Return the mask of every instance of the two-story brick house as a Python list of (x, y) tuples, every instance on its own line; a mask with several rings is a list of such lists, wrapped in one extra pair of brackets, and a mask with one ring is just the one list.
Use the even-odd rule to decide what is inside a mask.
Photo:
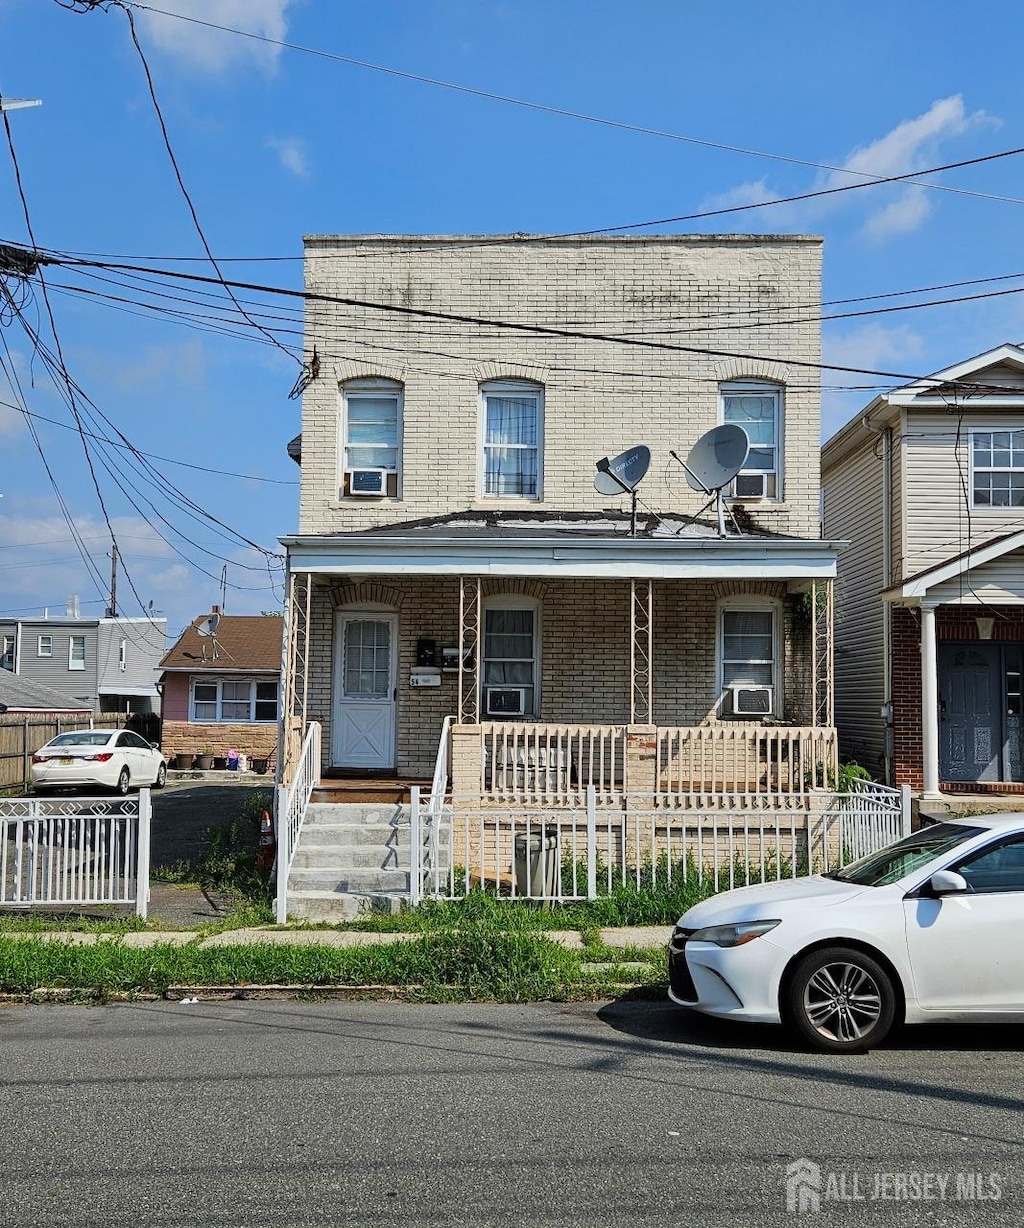
[(822, 467), (826, 532), (852, 542), (841, 556), (836, 602), (836, 706), (843, 751), (895, 783), (906, 783), (929, 797), (956, 791), (1018, 791), (1024, 783), (1024, 738), (1021, 707), (1024, 670), (1024, 348), (1009, 343), (877, 397), (824, 445)]
[(63, 614), (28, 618), (0, 620), (0, 666), (25, 679), (47, 686), (69, 697), (88, 703), (94, 712), (121, 712), (140, 715), (160, 712), (157, 667), (165, 648), (166, 618), (82, 617), (74, 599)]
[[(539, 788), (537, 770), (550, 767), (566, 787), (594, 782), (654, 791), (673, 774), (678, 789), (754, 791), (836, 761), (831, 716), (831, 587), (837, 548), (819, 536), (819, 329), (813, 305), (820, 300), (821, 241), (807, 236), (695, 236), (621, 238), (321, 236), (306, 238), (306, 349), (319, 365), (303, 394), (302, 432), (288, 449), (301, 465), (299, 532), (282, 539), (289, 554), (284, 718), (300, 728), (313, 719), (324, 728), (322, 771), (430, 777), (445, 717), (452, 717), (451, 772), (455, 789), (481, 793), (508, 767), (522, 786)], [(704, 493), (690, 488), (681, 462), (699, 436), (723, 422), (742, 425), (752, 444), (744, 467), (724, 491), (743, 529), (722, 534)], [(628, 500), (595, 489), (595, 462), (641, 444), (652, 451), (634, 535)], [(537, 735), (510, 752), (498, 746), (496, 730)], [(719, 741), (708, 757), (683, 747), (710, 730)], [(725, 738), (747, 754), (725, 762)], [(296, 750), (286, 737), (285, 778)]]

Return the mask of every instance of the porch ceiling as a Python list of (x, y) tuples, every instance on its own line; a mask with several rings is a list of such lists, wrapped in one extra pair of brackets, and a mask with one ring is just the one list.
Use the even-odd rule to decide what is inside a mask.
[(327, 575), (512, 576), (597, 578), (826, 580), (835, 577), (837, 552), (844, 543), (755, 533), (721, 537), (709, 526), (666, 518), (630, 537), (628, 518), (518, 516), (483, 512), (433, 521), (401, 524), (356, 533), (281, 537), (293, 571)]

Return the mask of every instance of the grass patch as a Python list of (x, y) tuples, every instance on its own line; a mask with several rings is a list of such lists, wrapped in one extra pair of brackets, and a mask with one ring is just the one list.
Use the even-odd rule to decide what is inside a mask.
[(24, 995), (41, 988), (96, 991), (101, 995), (165, 992), (171, 985), (249, 985), (282, 984), (316, 987), (383, 985), (406, 989), (410, 997), (428, 1001), (472, 1000), (510, 1002), (564, 999), (579, 995), (584, 986), (577, 956), (540, 935), (470, 926), (457, 932), (441, 931), (422, 935), (417, 941), (392, 945), (351, 948), (268, 944), (200, 947), (198, 941), (181, 947), (164, 944), (144, 949), (129, 947), (114, 938), (86, 946), (35, 939), (0, 939), (0, 991)]

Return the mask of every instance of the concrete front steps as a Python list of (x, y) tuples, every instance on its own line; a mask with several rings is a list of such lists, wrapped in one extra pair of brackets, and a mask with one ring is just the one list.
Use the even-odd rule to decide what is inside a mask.
[(288, 917), (308, 921), (346, 921), (373, 911), (397, 912), (410, 901), (410, 805), (378, 801), (369, 803), (312, 803), (308, 809), (288, 877)]

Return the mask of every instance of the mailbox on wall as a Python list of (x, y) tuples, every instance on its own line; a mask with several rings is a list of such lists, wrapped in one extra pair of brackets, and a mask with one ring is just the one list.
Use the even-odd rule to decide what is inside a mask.
[(430, 638), (418, 638), (416, 645), (416, 663), (418, 667), (435, 667), (439, 665), (436, 639)]

